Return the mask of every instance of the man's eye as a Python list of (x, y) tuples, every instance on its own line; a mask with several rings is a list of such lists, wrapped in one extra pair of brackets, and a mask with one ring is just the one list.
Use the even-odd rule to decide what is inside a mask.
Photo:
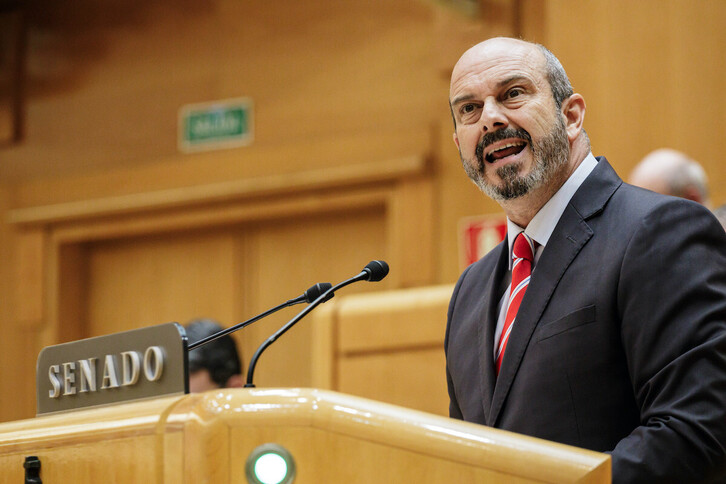
[(479, 103), (474, 102), (472, 103), (466, 103), (459, 106), (457, 116), (460, 121), (465, 124), (475, 123), (477, 119), (481, 110), (481, 107)]
[(507, 93), (506, 97), (509, 99), (517, 97), (523, 93), (521, 89), (517, 88), (510, 89)]

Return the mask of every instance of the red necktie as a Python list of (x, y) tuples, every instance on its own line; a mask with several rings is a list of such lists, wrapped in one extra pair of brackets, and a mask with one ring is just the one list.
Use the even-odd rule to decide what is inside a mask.
[(527, 236), (523, 231), (516, 236), (513, 246), (512, 255), (513, 262), (512, 269), (512, 277), (510, 289), (510, 295), (506, 313), (505, 321), (499, 341), (496, 355), (496, 372), (498, 376), (510, 333), (514, 323), (520, 305), (530, 281), (532, 265), (534, 258), (534, 241)]

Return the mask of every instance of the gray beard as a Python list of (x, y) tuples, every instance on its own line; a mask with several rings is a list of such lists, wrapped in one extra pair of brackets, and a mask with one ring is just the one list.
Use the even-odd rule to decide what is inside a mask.
[[(462, 158), (462, 163), (469, 178), (488, 196), (498, 202), (505, 201), (520, 197), (552, 180), (561, 167), (567, 164), (570, 151), (565, 127), (561, 117), (557, 115), (556, 122), (548, 136), (536, 142), (530, 142), (534, 160), (533, 168), (528, 175), (520, 175), (521, 165), (511, 163), (498, 168), (495, 173), (501, 180), (501, 185), (495, 185), (487, 181), (484, 174), (486, 162), (482, 156), (483, 147), (477, 149), (476, 164), (468, 163)], [(519, 136), (531, 139), (527, 132), (527, 136)]]

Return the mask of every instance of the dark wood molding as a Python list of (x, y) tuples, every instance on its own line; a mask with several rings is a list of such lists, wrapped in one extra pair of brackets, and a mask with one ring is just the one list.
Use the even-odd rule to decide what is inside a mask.
[(6, 147), (20, 142), (24, 136), (24, 103), (25, 65), (27, 42), (25, 16), (21, 7), (12, 3), (0, 4), (0, 147)]

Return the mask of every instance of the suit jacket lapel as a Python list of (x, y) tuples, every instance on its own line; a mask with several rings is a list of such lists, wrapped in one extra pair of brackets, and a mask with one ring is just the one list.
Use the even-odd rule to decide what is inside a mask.
[[(496, 380), (492, 402), (487, 421), (489, 425), (495, 426), (532, 335), (561, 277), (593, 234), (585, 220), (602, 210), (606, 202), (622, 182), (615, 173), (604, 158), (599, 158), (599, 164), (578, 190), (564, 211), (543, 252), (533, 272), (529, 286), (522, 302), (510, 335), (499, 376)], [(492, 359), (491, 351), (488, 356)]]

